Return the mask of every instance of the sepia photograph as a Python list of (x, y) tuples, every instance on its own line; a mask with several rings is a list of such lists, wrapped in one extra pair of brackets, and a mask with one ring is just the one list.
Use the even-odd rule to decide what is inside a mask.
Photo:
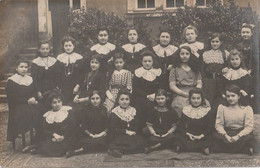
[(68, 167), (72, 168), (83, 167), (260, 167), (260, 99), (259, 70), (260, 0), (254, 0), (0, 0), (0, 168), (59, 168)]

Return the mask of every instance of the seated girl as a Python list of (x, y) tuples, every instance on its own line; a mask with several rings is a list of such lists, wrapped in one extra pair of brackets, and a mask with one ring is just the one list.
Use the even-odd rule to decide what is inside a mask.
[(144, 148), (144, 141), (141, 135), (141, 127), (139, 118), (138, 113), (134, 107), (130, 106), (130, 92), (127, 90), (123, 89), (122, 88), (118, 94), (118, 102), (117, 100), (118, 105), (113, 109), (111, 114), (110, 116), (109, 129), (110, 133), (108, 150), (108, 154), (113, 156), (116, 157), (122, 157), (122, 154), (143, 152)]
[(150, 153), (150, 152), (159, 148), (161, 149), (166, 148), (170, 148), (172, 147), (174, 143), (175, 131), (177, 127), (177, 123), (179, 119), (177, 113), (169, 108), (167, 104), (167, 93), (166, 91), (162, 89), (158, 89), (156, 93), (155, 99), (156, 101), (156, 105), (153, 109), (149, 115), (146, 123), (148, 128), (151, 135), (149, 139), (149, 146), (145, 148), (145, 153)]
[(15, 149), (15, 140), (20, 133), (25, 133), (30, 130), (34, 128), (36, 130), (36, 134), (38, 134), (39, 123), (41, 118), (43, 108), (36, 99), (37, 94), (34, 83), (32, 78), (26, 74), (28, 70), (29, 66), (29, 61), (24, 59), (20, 59), (16, 61), (15, 67), (16, 73), (7, 79), (7, 84), (6, 91), (9, 110), (8, 126), (7, 131), (7, 141), (13, 141), (13, 146)]
[(253, 136), (254, 120), (253, 111), (250, 106), (242, 106), (240, 101), (241, 97), (241, 91), (240, 87), (231, 84), (226, 87), (226, 92), (225, 94), (228, 105), (226, 106), (222, 105), (222, 104), (218, 107), (215, 125), (216, 131), (213, 135), (214, 140), (212, 147), (212, 151), (217, 152), (239, 153), (244, 152), (242, 153), (247, 153), (252, 156), (254, 152), (253, 146), (255, 141)]
[(213, 118), (211, 111), (210, 105), (209, 103), (204, 97), (201, 89), (193, 89), (189, 91), (189, 105), (185, 106), (183, 109), (183, 113), (180, 119), (180, 121), (177, 129), (176, 142), (176, 150), (178, 153), (184, 151), (201, 152), (206, 155), (209, 155), (209, 147), (211, 143), (211, 135), (210, 135), (213, 130), (214, 125)]
[(107, 147), (107, 129), (108, 119), (106, 107), (102, 106), (102, 97), (100, 92), (95, 90), (92, 90), (89, 95), (90, 99), (90, 103), (88, 104), (82, 109), (79, 123), (81, 128), (81, 132), (78, 140), (77, 141), (76, 148), (75, 150), (71, 150), (66, 153), (66, 158), (76, 155), (90, 151), (105, 150)]

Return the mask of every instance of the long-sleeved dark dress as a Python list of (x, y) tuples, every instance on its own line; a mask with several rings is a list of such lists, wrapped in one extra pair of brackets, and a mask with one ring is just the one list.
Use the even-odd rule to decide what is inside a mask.
[[(44, 98), (44, 102), (52, 90), (58, 87), (58, 80), (60, 76), (59, 70), (58, 67), (58, 63), (56, 59), (48, 56), (49, 57), (45, 58), (38, 57), (32, 61), (31, 71), (32, 77), (34, 81), (36, 89), (36, 91), (40, 91), (42, 94)], [(47, 65), (43, 60), (43, 59), (47, 60)]]
[(146, 46), (140, 43), (133, 44), (129, 43), (122, 46), (122, 52), (124, 56), (125, 64), (125, 69), (131, 71), (132, 74), (134, 74), (134, 71), (138, 68), (142, 66), (141, 63), (141, 54), (146, 48)]
[(60, 74), (58, 85), (64, 97), (64, 104), (66, 104), (72, 101), (75, 95), (73, 95), (73, 90), (76, 85), (80, 83), (83, 79), (84, 81), (85, 67), (84, 65), (85, 63), (82, 56), (76, 53), (66, 54), (68, 53), (63, 53), (59, 55), (58, 54), (57, 59), (59, 63), (59, 70), (58, 70)]
[[(110, 114), (109, 131), (109, 149), (112, 150), (119, 150), (124, 153), (132, 153), (143, 152), (144, 144), (144, 140), (140, 134), (141, 134), (141, 127), (139, 118), (136, 114), (136, 109), (130, 106), (125, 109), (122, 109), (119, 105), (112, 110), (111, 116)], [(130, 135), (132, 136), (126, 134), (126, 130), (133, 131), (137, 134), (134, 135)]]
[[(198, 152), (210, 146), (211, 142), (211, 138), (210, 134), (212, 133), (214, 126), (214, 122), (212, 118), (213, 117), (210, 111), (210, 107), (202, 107), (202, 106), (195, 108), (190, 105), (183, 107), (183, 115), (181, 116), (179, 124), (177, 130), (176, 140), (176, 144), (180, 147), (182, 151), (196, 151)], [(187, 134), (185, 133), (189, 133), (196, 136), (200, 136), (202, 134), (204, 135), (203, 139), (191, 141)]]
[(11, 141), (15, 139), (19, 133), (24, 133), (28, 131), (33, 128), (37, 129), (39, 125), (41, 115), (42, 111), (42, 106), (38, 104), (34, 105), (30, 104), (28, 104), (28, 100), (33, 97), (36, 97), (36, 93), (35, 86), (31, 77), (26, 75), (25, 76), (17, 75), (19, 74), (15, 74), (9, 78), (7, 84), (6, 91), (9, 109), (8, 127), (7, 130), (7, 141)]
[[(156, 134), (160, 135), (160, 136), (165, 134), (173, 127), (177, 128), (176, 127), (179, 120), (179, 118), (176, 112), (172, 110), (171, 110), (167, 107), (165, 107), (155, 106), (149, 116), (146, 122), (147, 125), (151, 125), (153, 128)], [(149, 139), (149, 140), (152, 145), (158, 143), (163, 143), (164, 145), (173, 144), (173, 138), (176, 136), (173, 134), (169, 134), (168, 136), (161, 138), (163, 137), (158, 137), (151, 135)]]
[(161, 85), (160, 80), (161, 73), (161, 69), (154, 69), (146, 70), (142, 67), (135, 70), (135, 75), (133, 79), (133, 95), (135, 99), (133, 101), (134, 106), (139, 110), (140, 110), (139, 114), (141, 118), (142, 124), (145, 125), (146, 119), (146, 117), (150, 115), (149, 114), (154, 106), (154, 102), (150, 101), (147, 97), (148, 95), (155, 94), (157, 90), (158, 89), (159, 89)]
[(80, 128), (81, 126), (81, 131), (79, 139), (77, 143), (77, 147), (82, 147), (88, 150), (90, 149), (94, 149), (98, 148), (101, 149), (105, 149), (107, 146), (107, 136), (103, 136), (98, 138), (93, 138), (86, 134), (85, 131), (86, 130), (93, 135), (98, 134), (104, 131), (108, 132), (107, 131), (108, 125), (108, 117), (106, 108), (103, 106), (95, 107), (90, 104), (89, 104), (83, 108), (81, 114), (81, 118), (79, 122)]
[[(66, 151), (73, 149), (75, 144), (76, 136), (76, 130), (78, 129), (76, 120), (74, 116), (74, 114), (71, 107), (69, 106), (62, 106), (60, 110), (55, 112), (51, 111), (46, 112), (43, 116), (43, 118), (41, 124), (41, 128), (40, 141), (37, 146), (38, 149), (41, 154), (48, 156), (55, 157), (59, 157), (65, 155)], [(56, 141), (53, 135), (55, 133), (61, 136), (64, 136), (64, 139), (60, 142)]]

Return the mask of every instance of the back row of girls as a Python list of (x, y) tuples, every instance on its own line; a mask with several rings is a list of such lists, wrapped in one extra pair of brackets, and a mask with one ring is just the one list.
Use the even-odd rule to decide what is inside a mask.
[[(188, 100), (190, 91), (195, 88), (202, 88), (206, 98), (210, 101), (207, 104), (212, 106), (213, 116), (216, 114), (218, 105), (226, 98), (225, 86), (234, 83), (240, 87), (242, 95), (241, 99), (245, 99), (244, 105), (249, 105), (247, 99), (251, 99), (252, 89), (252, 82), (250, 74), (253, 71), (248, 67), (242, 67), (244, 60), (253, 59), (252, 55), (248, 58), (239, 51), (235, 49), (229, 53), (220, 47), (223, 46), (220, 34), (216, 33), (212, 35), (209, 40), (211, 49), (201, 54), (204, 47), (203, 43), (196, 42), (197, 34), (196, 27), (189, 26), (183, 31), (187, 42), (178, 48), (170, 44), (170, 34), (167, 30), (160, 33), (160, 44), (153, 47), (152, 51), (148, 51), (145, 46), (137, 42), (138, 34), (135, 29), (129, 30), (128, 35), (130, 43), (125, 45), (120, 49), (116, 49), (115, 45), (108, 42), (108, 32), (105, 28), (98, 31), (98, 37), (99, 43), (90, 48), (90, 57), (84, 58), (80, 55), (74, 52), (75, 44), (75, 40), (70, 37), (65, 37), (62, 41), (64, 52), (55, 58), (49, 56), (50, 46), (47, 42), (41, 43), (39, 47), (39, 57), (33, 60), (32, 69), (32, 78), (24, 74), (28, 67), (28, 63), (21, 61), (17, 63), (16, 69), (18, 73), (8, 79), (7, 93), (10, 109), (9, 125), (8, 130), (10, 137), (8, 140), (15, 140), (18, 133), (24, 132), (33, 127), (39, 128), (29, 122), (23, 122), (22, 119), (27, 117), (16, 117), (26, 112), (29, 119), (40, 119), (36, 116), (36, 111), (43, 113), (50, 109), (37, 106), (40, 103), (47, 104), (47, 99), (53, 89), (59, 88), (64, 96), (63, 104), (70, 105), (58, 113), (45, 113), (44, 116), (49, 124), (60, 123), (69, 115), (63, 111), (72, 110), (69, 106), (72, 106), (75, 111), (77, 122), (82, 118), (81, 112), (91, 101), (93, 90), (104, 91), (106, 96), (104, 104), (106, 111), (112, 121), (112, 113), (117, 115), (121, 121), (130, 122), (138, 113), (140, 128), (146, 127), (147, 118), (150, 118), (151, 112), (155, 107), (156, 93), (160, 87), (167, 91), (167, 99), (170, 94), (171, 108), (177, 114), (178, 118), (182, 116), (184, 107), (190, 104)], [(135, 110), (130, 110), (125, 116), (121, 108), (117, 111), (116, 103), (120, 103), (118, 94), (123, 88), (132, 94), (133, 98), (131, 102)], [(248, 36), (252, 36), (252, 27), (244, 24), (241, 32), (243, 37), (244, 31), (250, 31)], [(56, 133), (50, 134), (54, 137), (53, 141), (58, 142), (64, 139), (63, 135)], [(213, 102), (212, 98), (215, 97), (216, 93), (221, 93), (218, 97), (218, 101)], [(127, 134), (135, 135), (137, 131), (127, 130)], [(23, 88), (25, 86), (32, 86), (30, 93)], [(25, 97), (23, 101), (14, 101), (20, 97)], [(20, 105), (26, 105), (25, 110), (20, 109)], [(33, 110), (26, 109), (28, 104), (31, 109), (35, 105)], [(55, 124), (51, 126), (54, 129), (59, 126)], [(19, 127), (15, 127), (17, 122), (20, 122)], [(42, 108), (42, 110), (36, 110), (35, 107)], [(115, 155), (114, 150), (111, 150), (113, 155)], [(214, 92), (219, 89), (222, 92)], [(10, 102), (18, 102), (14, 105)], [(34, 114), (29, 114), (32, 110)], [(174, 116), (171, 121), (175, 121)], [(127, 127), (129, 123), (123, 125)], [(244, 38), (248, 40), (251, 38)]]

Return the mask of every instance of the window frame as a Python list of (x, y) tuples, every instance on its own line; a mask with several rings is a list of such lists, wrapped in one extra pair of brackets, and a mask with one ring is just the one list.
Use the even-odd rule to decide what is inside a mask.
[[(184, 0), (184, 5), (179, 7), (173, 6), (175, 7), (167, 7), (167, 0), (164, 0), (163, 7), (164, 9), (168, 10), (182, 8), (180, 9), (184, 9), (184, 7), (187, 2), (187, 0)], [(175, 3), (174, 4), (176, 5), (176, 0), (174, 0)]]
[(138, 8), (138, 0), (135, 1), (136, 5), (135, 3), (135, 9), (138, 11), (144, 11), (155, 10), (156, 8), (155, 9), (156, 4), (155, 6), (156, 0), (154, 0), (154, 7), (152, 8), (147, 8), (147, 1), (148, 0), (145, 0), (146, 5), (145, 3), (146, 8), (145, 6), (145, 8)]

